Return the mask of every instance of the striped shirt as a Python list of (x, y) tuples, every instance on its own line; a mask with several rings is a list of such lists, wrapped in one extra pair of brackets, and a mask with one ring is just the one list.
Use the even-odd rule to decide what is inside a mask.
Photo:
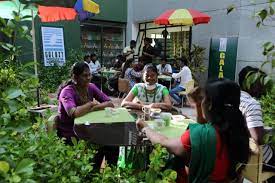
[[(244, 115), (247, 125), (248, 128), (264, 127), (262, 116), (262, 111), (260, 103), (251, 96), (251, 95), (244, 91), (241, 91), (240, 104), (239, 108), (243, 115)], [(264, 163), (268, 163), (272, 157), (273, 156), (273, 152), (271, 147), (267, 144), (266, 143), (263, 147), (263, 161)]]

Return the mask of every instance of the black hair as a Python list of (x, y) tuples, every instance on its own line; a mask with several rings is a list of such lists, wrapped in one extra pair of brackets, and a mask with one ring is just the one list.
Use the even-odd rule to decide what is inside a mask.
[(136, 44), (136, 41), (135, 40), (131, 40), (130, 43), (131, 44)]
[(182, 64), (183, 62), (185, 66), (188, 66), (188, 59), (186, 57), (182, 57), (179, 59)]
[(88, 61), (86, 60), (91, 56), (89, 55), (85, 55), (84, 57), (84, 61)]
[(150, 43), (151, 44), (152, 43), (152, 39), (147, 37), (144, 38), (144, 43), (146, 41)]
[(124, 78), (126, 70), (129, 68), (132, 63), (133, 63), (134, 59), (131, 58), (131, 59), (126, 60), (125, 64), (124, 65), (122, 70), (121, 77)]
[(250, 135), (244, 118), (239, 108), (240, 102), (240, 88), (237, 83), (227, 79), (216, 79), (208, 82), (204, 89), (206, 105), (205, 110), (207, 110), (206, 114), (213, 125), (217, 127), (222, 140), (223, 144), (225, 144), (228, 151), (229, 161), (230, 159), (229, 175), (231, 179), (235, 179), (240, 175), (241, 171), (245, 166), (241, 166), (237, 171), (237, 167), (239, 163), (247, 164), (250, 155), (249, 146), (249, 139)]
[(162, 57), (161, 60), (162, 61), (163, 61), (167, 62), (167, 58), (166, 57)]
[(92, 58), (92, 57), (96, 57), (97, 55), (93, 53), (89, 56)]
[(244, 88), (244, 83), (245, 79), (249, 73), (250, 76), (249, 72), (251, 72), (252, 75), (252, 72), (258, 72), (258, 69), (254, 68), (250, 66), (247, 66), (243, 68), (239, 73), (239, 84), (242, 89)]
[[(71, 68), (71, 78), (73, 75), (77, 76), (81, 75), (85, 70), (85, 69), (89, 69), (89, 65), (87, 63), (83, 62), (77, 62), (73, 64)], [(59, 99), (60, 93), (61, 93), (62, 89), (69, 85), (72, 85), (74, 83), (72, 79), (70, 79), (64, 83), (61, 84), (58, 89), (57, 99)]]
[[(268, 86), (267, 86), (262, 82), (267, 75), (267, 74), (258, 68), (253, 67), (249, 66), (245, 66), (239, 73), (239, 84), (242, 90), (246, 91), (247, 92), (252, 96), (258, 98), (259, 98), (263, 95), (269, 90)], [(253, 77), (252, 74), (257, 74), (259, 77), (254, 82), (250, 84), (250, 88), (246, 86), (246, 81), (250, 76)]]
[(157, 74), (158, 76), (158, 71), (156, 67), (157, 66), (151, 65), (147, 65), (149, 66), (146, 66), (144, 70), (144, 74), (147, 72), (151, 71)]

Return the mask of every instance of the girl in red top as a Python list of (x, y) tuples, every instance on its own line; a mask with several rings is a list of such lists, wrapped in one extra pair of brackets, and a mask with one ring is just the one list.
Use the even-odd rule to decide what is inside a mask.
[[(140, 120), (137, 121), (137, 127), (144, 132), (153, 144), (158, 143), (167, 148), (169, 152), (181, 157), (185, 160), (185, 164), (190, 168), (188, 173), (183, 171), (178, 176), (177, 182), (190, 182), (194, 183), (215, 182), (228, 182), (238, 178), (243, 167), (238, 168), (237, 163), (247, 163), (249, 156), (249, 133), (242, 115), (239, 110), (240, 98), (240, 88), (235, 82), (224, 79), (219, 79), (208, 82), (206, 86), (203, 90), (203, 99), (200, 106), (201, 106), (203, 116), (208, 123), (204, 124), (200, 124), (190, 125), (188, 130), (179, 138), (170, 139), (150, 129), (144, 121)], [(188, 175), (188, 178), (182, 178), (182, 175)]]

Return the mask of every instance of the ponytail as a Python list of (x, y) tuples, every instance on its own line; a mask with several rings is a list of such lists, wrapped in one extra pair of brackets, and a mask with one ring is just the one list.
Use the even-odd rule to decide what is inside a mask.
[(250, 135), (247, 127), (246, 122), (239, 108), (240, 100), (240, 89), (238, 85), (234, 82), (226, 79), (220, 79), (209, 82), (205, 88), (206, 102), (205, 107), (210, 109), (206, 111), (210, 121), (217, 127), (223, 143), (226, 145), (230, 162), (229, 175), (231, 179), (235, 179), (240, 175), (241, 171), (244, 167), (240, 167), (237, 171), (237, 167), (239, 163), (243, 164), (247, 163), (250, 155), (249, 146), (249, 139)]
[(233, 179), (240, 176), (241, 170), (243, 170), (244, 166), (241, 166), (237, 171), (237, 166), (239, 163), (243, 164), (247, 163), (250, 155), (249, 146), (249, 133), (248, 129), (246, 125), (246, 122), (241, 112), (237, 106), (233, 107), (234, 106), (225, 106), (223, 111), (222, 118), (223, 122), (219, 129), (222, 139), (227, 145), (228, 153), (230, 161), (229, 177)]
[(63, 83), (58, 87), (57, 94), (57, 100), (59, 100), (59, 95), (60, 97), (61, 92), (63, 89), (64, 88), (69, 85), (75, 84), (73, 83), (75, 82), (71, 79)]

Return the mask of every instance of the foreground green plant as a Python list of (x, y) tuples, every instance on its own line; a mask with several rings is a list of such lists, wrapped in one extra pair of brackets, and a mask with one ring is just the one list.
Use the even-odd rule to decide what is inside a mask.
[(89, 180), (93, 169), (91, 161), (94, 156), (95, 150), (88, 148), (88, 145), (84, 141), (80, 141), (73, 146), (65, 145), (63, 141), (58, 138), (55, 133), (47, 134), (43, 126), (42, 126), (37, 123), (33, 125), (31, 129), (22, 134), (16, 134), (8, 135), (2, 132), (0, 134), (1, 143), (0, 154), (0, 182), (74, 182), (89, 182)]
[(115, 182), (124, 183), (171, 183), (176, 182), (177, 175), (176, 171), (175, 171), (171, 169), (165, 169), (166, 164), (168, 161), (169, 154), (166, 149), (157, 144), (158, 145), (155, 145), (153, 150), (149, 157), (150, 161), (149, 167), (148, 170), (123, 169), (122, 169), (115, 167), (111, 167), (107, 166), (103, 171), (102, 173), (98, 173), (94, 175), (92, 181), (90, 182), (97, 183), (113, 183)]

